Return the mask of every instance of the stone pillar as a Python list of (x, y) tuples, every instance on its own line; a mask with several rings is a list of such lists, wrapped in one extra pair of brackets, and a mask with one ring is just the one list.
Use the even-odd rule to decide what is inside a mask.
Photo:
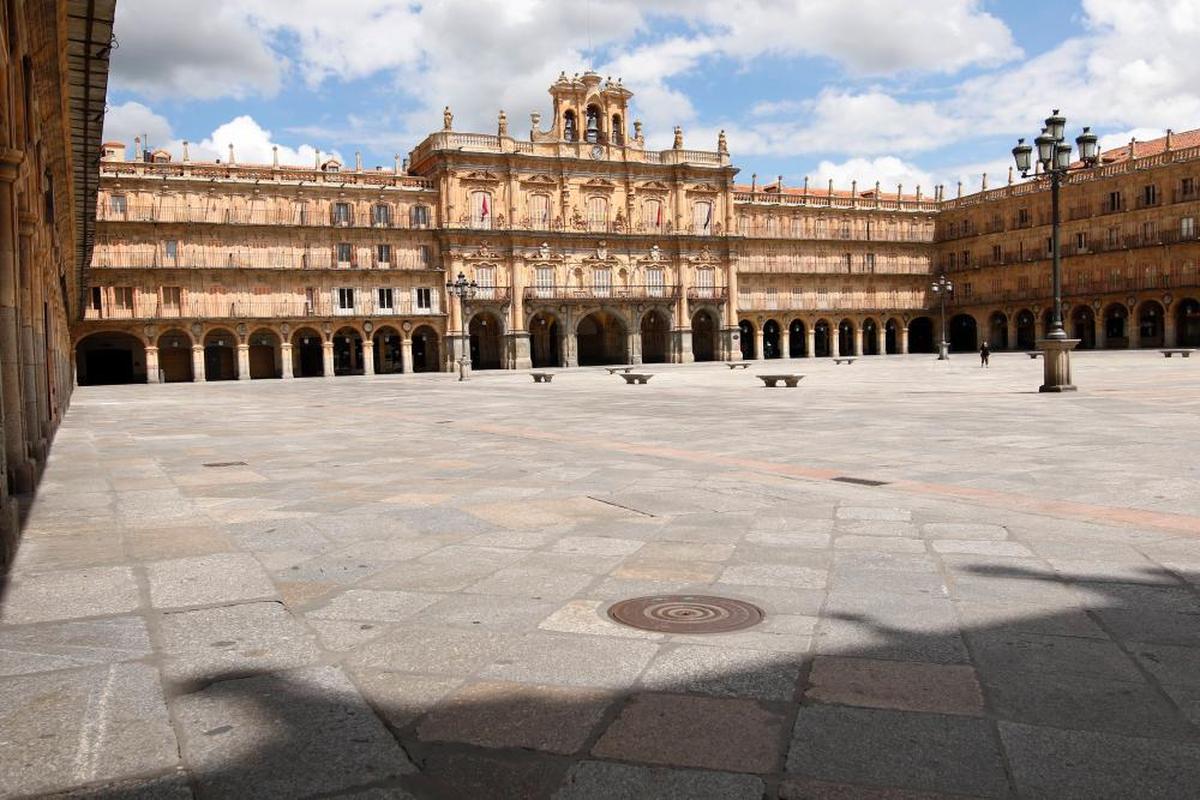
[(902, 325), (900, 332), (900, 354), (905, 355), (909, 354), (909, 331), (908, 324), (906, 323)]
[(764, 347), (764, 337), (761, 325), (757, 326), (754, 334), (755, 340), (754, 359), (758, 360), (762, 360), (765, 358)]
[(693, 363), (695, 360), (693, 346), (692, 332), (690, 328), (680, 328), (676, 333), (675, 349), (679, 363)]
[(236, 344), (237, 358), (237, 373), (238, 380), (250, 380), (249, 343), (240, 342)]
[(858, 356), (863, 356), (863, 333), (861, 324), (854, 327), (854, 350), (853, 355)]
[(160, 382), (159, 370), (158, 349), (156, 346), (147, 346), (145, 349), (147, 382), (152, 384)]
[(1079, 339), (1058, 339), (1050, 340), (1044, 339), (1037, 342), (1038, 347), (1043, 351), (1044, 374), (1043, 384), (1039, 387), (1039, 392), (1062, 392), (1075, 391), (1076, 387), (1072, 383), (1070, 360), (1070, 353), (1079, 343)]
[(0, 393), (4, 410), (3, 425), (4, 456), (13, 493), (23, 493), (34, 489), (34, 469), (27, 457), (19, 358), (19, 319), (17, 301), (16, 211), (13, 194), (13, 185), (24, 154), (14, 151), (0, 152)]
[[(1015, 316), (1009, 316), (1006, 323), (1007, 329), (1007, 349), (1012, 350), (1018, 349), (1018, 328)], [(1097, 342), (1099, 347), (1099, 336)]]
[(1164, 312), (1163, 327), (1164, 333), (1163, 343), (1165, 348), (1173, 348), (1177, 346), (1177, 336), (1176, 315), (1172, 313), (1170, 307), (1167, 307)]
[(569, 319), (565, 325), (566, 331), (563, 335), (563, 351), (562, 356), (567, 367), (578, 367), (578, 352), (577, 337), (574, 327), (575, 323), (574, 319)]
[(323, 369), (323, 377), (330, 378), (334, 377), (335, 372), (334, 367), (334, 346), (332, 340), (325, 339), (322, 343)]
[(39, 277), (34, 274), (34, 265), (32, 232), (36, 219), (31, 215), (23, 214), (20, 223), (18, 281), (18, 305), (21, 310), (19, 316), (21, 340), (19, 344), (24, 405), (24, 423), (27, 447), (26, 452), (36, 476), (45, 454), (46, 443), (42, 436), (41, 421), (46, 410), (41, 400), (42, 374), (38, 368), (39, 359), (37, 354), (42, 342), (34, 337), (36, 319), (40, 314), (40, 305), (35, 296), (34, 289)]
[(283, 341), (281, 344), (280, 354), (281, 362), (281, 377), (284, 379), (290, 379), (294, 378), (293, 362), (292, 345), (290, 341)]
[(780, 337), (780, 358), (790, 358), (790, 327), (785, 326), (781, 328)]
[(830, 353), (832, 357), (838, 357), (841, 355), (840, 350), (840, 325), (831, 325), (830, 330)]
[(369, 336), (363, 340), (362, 347), (362, 364), (364, 376), (371, 376), (375, 374), (374, 361), (374, 341)]
[(413, 368), (412, 347), (412, 340), (406, 334), (402, 339), (400, 351), (401, 359), (401, 369), (403, 373), (411, 373)]
[(815, 357), (815, 326), (811, 324), (807, 324), (805, 329), (806, 345), (806, 349), (805, 354), (807, 358), (811, 358)]
[(886, 323), (876, 326), (876, 353), (880, 355), (886, 355)]
[(515, 369), (528, 369), (532, 368), (530, 340), (530, 334), (526, 331), (522, 330), (513, 332), (510, 337), (512, 344), (513, 362), (511, 366)]
[(628, 363), (634, 365), (638, 365), (642, 364), (641, 336), (640, 331), (627, 334), (627, 345)]
[(195, 344), (192, 348), (193, 374), (193, 382), (206, 382), (205, 367), (205, 351), (203, 345), (199, 344)]

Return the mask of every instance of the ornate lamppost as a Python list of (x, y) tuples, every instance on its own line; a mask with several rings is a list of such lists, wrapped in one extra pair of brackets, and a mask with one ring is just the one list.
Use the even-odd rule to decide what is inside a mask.
[[(1042, 392), (1074, 391), (1076, 387), (1071, 383), (1070, 352), (1079, 343), (1079, 339), (1070, 339), (1063, 326), (1062, 313), (1062, 291), (1060, 249), (1060, 185), (1070, 171), (1091, 168), (1100, 163), (1098, 137), (1086, 126), (1075, 141), (1079, 151), (1080, 166), (1072, 166), (1072, 147), (1064, 139), (1066, 120), (1056, 108), (1047, 119), (1040, 135), (1035, 138), (1037, 160), (1050, 182), (1052, 210), (1052, 312), (1050, 329), (1038, 344), (1043, 353), (1044, 369), (1044, 383), (1039, 387)], [(1033, 166), (1032, 159), (1034, 148), (1022, 138), (1012, 152), (1017, 168), (1024, 177), (1028, 177)]]
[(466, 380), (467, 368), (469, 361), (469, 341), (466, 328), (466, 312), (468, 302), (474, 298), (479, 288), (474, 280), (468, 281), (464, 273), (459, 272), (456, 281), (446, 283), (448, 293), (460, 299), (460, 356), (458, 360), (459, 366), (459, 382)]
[(939, 351), (938, 360), (948, 360), (948, 342), (946, 336), (946, 325), (945, 304), (947, 295), (953, 295), (953, 284), (944, 272), (931, 285), (931, 290), (940, 298), (940, 325), (941, 331), (939, 341)]

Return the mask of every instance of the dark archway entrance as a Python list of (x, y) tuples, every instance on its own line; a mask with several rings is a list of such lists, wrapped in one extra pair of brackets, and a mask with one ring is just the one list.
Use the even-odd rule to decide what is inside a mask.
[(794, 358), (805, 357), (807, 354), (807, 340), (805, 323), (801, 320), (797, 319), (792, 321), (789, 327), (789, 347), (788, 358)]
[(166, 332), (159, 337), (158, 344), (159, 351), (158, 355), (160, 373), (163, 382), (192, 382), (194, 378), (192, 347), (192, 339), (188, 334), (180, 330), (173, 330)]
[(237, 380), (236, 337), (229, 331), (221, 329), (211, 330), (205, 337), (204, 345), (205, 381)]
[(249, 339), (249, 374), (251, 379), (261, 379), (280, 378), (282, 374), (280, 358), (280, 342), (278, 337), (274, 332), (267, 330), (262, 330), (252, 333)]
[(668, 348), (669, 326), (667, 317), (663, 312), (651, 309), (643, 317), (641, 323), (642, 362), (647, 363), (665, 363), (668, 359)]
[(333, 338), (334, 376), (359, 375), (364, 374), (362, 337), (355, 328), (345, 327), (336, 332)]
[(974, 352), (979, 348), (977, 325), (975, 318), (967, 314), (960, 314), (951, 318), (948, 324), (950, 349), (953, 352)]
[(141, 383), (146, 382), (145, 361), (145, 347), (138, 338), (130, 334), (119, 332), (99, 332), (85, 337), (76, 345), (76, 360), (79, 385), (107, 385)]
[(692, 319), (692, 340), (693, 356), (695, 361), (714, 361), (718, 352), (716, 323), (712, 314), (704, 309), (696, 313)]
[(1150, 300), (1140, 304), (1138, 308), (1138, 338), (1137, 347), (1162, 347), (1164, 340), (1164, 320), (1165, 314), (1162, 305), (1156, 301)]
[(868, 319), (863, 322), (862, 328), (863, 336), (863, 355), (879, 355), (878, 338), (878, 327), (876, 323), (873, 319)]
[(935, 353), (935, 344), (933, 320), (926, 316), (921, 316), (910, 321), (908, 326), (909, 334), (909, 353)]
[(755, 330), (753, 324), (746, 320), (739, 321), (739, 334), (741, 357), (744, 360), (750, 360), (756, 358), (756, 353)]
[(1128, 345), (1127, 332), (1127, 310), (1123, 304), (1112, 304), (1106, 308), (1104, 313), (1103, 332), (1106, 347), (1124, 347)]
[(440, 371), (441, 365), (438, 333), (428, 326), (420, 326), (412, 332), (412, 344), (413, 372), (421, 372)]
[(577, 332), (578, 362), (580, 366), (622, 364), (626, 363), (628, 359), (626, 347), (627, 341), (627, 333), (624, 323), (612, 313), (601, 310), (589, 314), (578, 323)]
[(997, 311), (992, 314), (989, 321), (989, 329), (987, 341), (992, 350), (1007, 350), (1009, 346), (1008, 339), (1008, 321), (1007, 317), (1004, 313)]
[(763, 357), (766, 359), (776, 359), (782, 357), (782, 352), (780, 346), (780, 325), (773, 319), (764, 323), (763, 328)]
[(854, 325), (850, 320), (844, 319), (839, 323), (838, 330), (838, 351), (840, 355), (855, 355)]
[(548, 312), (539, 312), (529, 321), (529, 327), (531, 354), (531, 363), (534, 368), (557, 367), (562, 366), (560, 342), (561, 338), (561, 330), (559, 322), (556, 316)]
[(501, 323), (495, 315), (489, 312), (479, 312), (472, 317), (468, 327), (471, 364), (473, 370), (501, 369), (502, 364), (502, 336)]
[(1036, 345), (1036, 329), (1035, 318), (1033, 312), (1027, 309), (1019, 312), (1016, 319), (1017, 327), (1017, 335), (1016, 348), (1022, 350), (1032, 350)]
[(830, 324), (824, 320), (819, 320), (814, 326), (814, 346), (815, 356), (820, 357), (828, 357), (832, 355), (831, 346), (832, 346)]
[(1094, 320), (1094, 316), (1091, 308), (1085, 305), (1077, 306), (1072, 312), (1070, 320), (1070, 337), (1080, 339), (1077, 349), (1094, 349), (1096, 345), (1096, 340)]
[(377, 374), (395, 374), (403, 372), (403, 339), (399, 331), (389, 326), (384, 326), (376, 331), (373, 338), (373, 351), (374, 369)]
[(302, 328), (293, 335), (293, 373), (296, 378), (319, 377), (324, 376), (323, 345), (323, 338), (317, 331), (307, 328)]
[(1188, 298), (1181, 301), (1177, 307), (1176, 332), (1177, 346), (1184, 347), (1200, 347), (1200, 302), (1192, 298)]

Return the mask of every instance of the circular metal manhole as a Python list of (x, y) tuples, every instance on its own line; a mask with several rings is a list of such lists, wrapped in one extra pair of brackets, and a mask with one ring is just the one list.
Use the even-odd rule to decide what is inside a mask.
[(684, 634), (719, 633), (741, 630), (757, 624), (763, 620), (764, 612), (753, 604), (729, 598), (698, 595), (665, 595), (635, 598), (618, 602), (608, 609), (608, 615), (615, 621), (636, 628), (655, 632)]

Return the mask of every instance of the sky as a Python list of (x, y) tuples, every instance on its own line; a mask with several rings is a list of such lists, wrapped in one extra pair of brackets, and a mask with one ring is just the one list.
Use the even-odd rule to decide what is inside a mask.
[(649, 149), (669, 149), (675, 124), (683, 128), (686, 148), (715, 150), (718, 131), (725, 130), (739, 182), (811, 181), (912, 190), (964, 182), (964, 192), (977, 191), (985, 171), (992, 187), (1006, 180), (1016, 137), (1034, 138), (1051, 109), (1061, 108), (1072, 140), (1083, 124), (1091, 126), (1106, 147), (1200, 127), (1200, 0), (494, 0), (118, 0), (104, 139), (132, 143), (136, 134), (179, 155), (187, 139), (192, 160), (225, 158), (232, 143), (238, 162), (270, 163), (274, 144), (283, 163), (312, 165), (318, 150), (351, 165), (360, 151), (366, 168), (391, 165), (441, 125), (443, 105), (452, 106), (455, 130), (495, 133), (497, 112), (505, 109), (513, 136), (528, 137), (530, 111), (550, 115), (548, 88), (558, 75), (592, 69), (633, 91), (631, 119), (641, 119)]

